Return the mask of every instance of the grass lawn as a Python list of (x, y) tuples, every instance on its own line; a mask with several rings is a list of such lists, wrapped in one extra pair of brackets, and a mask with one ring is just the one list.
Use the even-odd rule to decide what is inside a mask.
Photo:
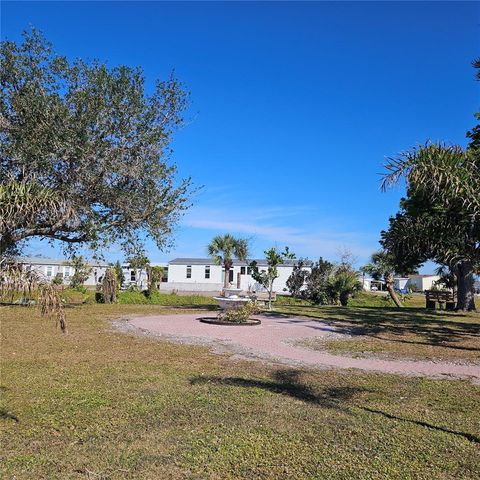
[(320, 350), (326, 349), (333, 353), (363, 357), (375, 357), (405, 359), (422, 359), (468, 363), (480, 363), (480, 313), (462, 314), (451, 312), (429, 311), (420, 306), (424, 303), (424, 296), (416, 296), (407, 303), (407, 307), (402, 309), (386, 306), (385, 302), (377, 295), (364, 295), (352, 300), (350, 307), (328, 306), (318, 306), (286, 299), (277, 304), (275, 309), (277, 313), (315, 318), (337, 326), (340, 332), (352, 336), (348, 339), (322, 341), (310, 340), (303, 345)]
[[(270, 366), (257, 362), (236, 361), (210, 353), (203, 347), (179, 345), (113, 331), (109, 320), (125, 315), (166, 313), (170, 307), (147, 305), (88, 305), (68, 309), (69, 335), (61, 335), (48, 320), (41, 319), (33, 308), (0, 307), (1, 328), (1, 478), (30, 479), (68, 479), (72, 478), (119, 479), (354, 479), (437, 479), (480, 478), (480, 387), (465, 381), (440, 381), (387, 375), (328, 370), (306, 371)], [(478, 326), (474, 317), (423, 318), (415, 311), (398, 315), (389, 309), (373, 314), (375, 309), (355, 307), (349, 311), (331, 307), (327, 318), (371, 330), (379, 320), (383, 329), (398, 327), (406, 330), (410, 317), (421, 337), (442, 336), (442, 327), (456, 332), (457, 337)], [(307, 315), (319, 314), (318, 310), (302, 307)]]

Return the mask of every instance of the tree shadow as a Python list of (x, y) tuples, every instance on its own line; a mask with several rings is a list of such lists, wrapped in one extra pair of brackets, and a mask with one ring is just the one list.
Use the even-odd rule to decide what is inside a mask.
[(218, 306), (216, 305), (202, 304), (183, 304), (179, 305), (160, 305), (163, 307), (182, 310), (189, 309), (199, 310), (206, 311), (214, 311), (219, 310)]
[[(302, 312), (301, 317), (316, 320), (333, 327), (340, 333), (344, 333), (353, 336), (367, 336), (386, 341), (394, 341), (404, 343), (434, 346), (439, 346), (456, 349), (480, 352), (480, 348), (454, 344), (467, 340), (480, 340), (480, 324), (449, 320), (448, 316), (456, 314), (442, 314), (434, 312), (430, 312), (420, 308), (410, 308), (398, 309), (390, 307), (319, 307), (309, 306), (310, 311)], [(287, 322), (295, 322), (295, 311), (290, 312), (276, 312), (267, 315), (277, 318), (282, 318)], [(403, 338), (407, 335), (419, 336), (418, 340)], [(318, 312), (310, 312), (317, 307)], [(382, 338), (387, 334), (389, 338)]]
[(320, 392), (316, 392), (310, 387), (300, 382), (299, 379), (300, 372), (293, 370), (277, 370), (274, 374), (274, 378), (271, 380), (249, 379), (241, 377), (198, 376), (191, 379), (190, 383), (193, 385), (200, 384), (210, 384), (248, 388), (260, 388), (278, 394), (286, 395), (293, 398), (327, 408), (346, 410), (342, 403), (350, 399), (357, 394), (369, 390), (358, 387), (340, 387), (326, 388)]
[(18, 423), (19, 421), (18, 417), (10, 413), (5, 409), (4, 408), (0, 408), (0, 419), (5, 420), (12, 420)]
[(301, 371), (287, 369), (274, 371), (272, 380), (264, 380), (239, 377), (201, 376), (194, 377), (189, 381), (193, 385), (205, 384), (223, 386), (230, 386), (244, 388), (259, 388), (276, 394), (285, 395), (301, 401), (325, 408), (332, 408), (353, 415), (355, 409), (381, 416), (391, 420), (400, 421), (465, 438), (469, 441), (480, 444), (480, 437), (473, 434), (456, 431), (422, 421), (403, 418), (380, 410), (358, 405), (351, 406), (345, 403), (357, 396), (357, 394), (372, 391), (362, 387), (352, 387), (344, 386), (323, 388), (319, 391), (315, 391), (309, 386), (301, 382), (300, 377)]

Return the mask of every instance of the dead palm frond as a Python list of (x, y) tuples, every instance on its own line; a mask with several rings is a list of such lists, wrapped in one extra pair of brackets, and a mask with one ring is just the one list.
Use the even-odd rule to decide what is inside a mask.
[(0, 301), (4, 302), (13, 303), (16, 296), (20, 296), (22, 304), (27, 305), (31, 305), (31, 298), (36, 296), (42, 315), (55, 319), (63, 332), (66, 333), (66, 322), (64, 308), (59, 292), (56, 286), (49, 283), (40, 277), (36, 272), (25, 270), (21, 264), (9, 259), (0, 260)]
[(50, 188), (44, 186), (34, 179), (26, 180), (17, 180), (13, 178), (6, 178), (0, 185), (0, 252), (7, 249), (9, 243), (14, 244), (30, 234), (36, 232), (41, 235), (45, 227), (60, 229), (74, 223), (77, 219), (74, 211), (62, 195)]

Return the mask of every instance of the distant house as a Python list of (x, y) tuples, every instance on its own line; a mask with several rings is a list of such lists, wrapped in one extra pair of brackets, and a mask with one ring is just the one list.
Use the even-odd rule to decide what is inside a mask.
[(422, 292), (426, 290), (431, 290), (434, 284), (440, 280), (440, 276), (432, 274), (418, 274), (416, 275), (411, 275), (408, 277), (407, 288), (408, 288), (414, 291)]
[[(31, 270), (36, 272), (39, 276), (45, 280), (50, 281), (58, 276), (62, 277), (64, 283), (68, 284), (75, 271), (75, 270), (68, 260), (55, 259), (40, 257), (25, 257), (18, 259), (18, 261), (25, 270)], [(87, 286), (95, 286), (103, 277), (108, 264), (103, 262), (90, 263), (92, 270), (85, 284)]]
[[(411, 275), (407, 277), (394, 277), (394, 289), (401, 291), (413, 291), (422, 292), (431, 289), (440, 278), (438, 275), (428, 274), (423, 275)], [(385, 290), (385, 283), (380, 280), (375, 280), (371, 278), (361, 278), (363, 285), (365, 291), (376, 291)]]
[[(52, 281), (55, 277), (59, 276), (63, 279), (63, 283), (68, 285), (75, 271), (75, 269), (68, 260), (54, 259), (39, 257), (24, 257), (17, 260), (25, 270), (33, 270), (42, 278), (48, 281)], [(124, 278), (124, 286), (127, 287), (134, 285), (143, 290), (147, 288), (147, 275), (145, 270), (132, 269), (126, 262), (122, 267)], [(84, 285), (88, 287), (93, 287), (101, 282), (109, 264), (105, 262), (90, 262), (89, 265), (92, 269), (90, 274)], [(151, 264), (154, 266), (162, 266), (166, 269), (166, 264)]]

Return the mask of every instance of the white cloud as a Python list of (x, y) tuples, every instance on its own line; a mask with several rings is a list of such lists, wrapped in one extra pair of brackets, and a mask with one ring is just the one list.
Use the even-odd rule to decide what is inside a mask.
[[(314, 258), (322, 255), (331, 258), (336, 257), (341, 249), (346, 248), (361, 259), (366, 259), (378, 246), (378, 239), (362, 232), (355, 232), (344, 230), (336, 226), (327, 228), (319, 226), (320, 220), (309, 207), (279, 207), (259, 209), (217, 208), (198, 207), (193, 209), (183, 222), (184, 226), (196, 229), (211, 230), (217, 233), (230, 232), (253, 238), (254, 243), (272, 243), (282, 247), (286, 244), (299, 255)], [(322, 225), (331, 224), (327, 219), (323, 219)], [(301, 227), (302, 224), (309, 224), (305, 227)], [(316, 219), (314, 224), (311, 219)]]

